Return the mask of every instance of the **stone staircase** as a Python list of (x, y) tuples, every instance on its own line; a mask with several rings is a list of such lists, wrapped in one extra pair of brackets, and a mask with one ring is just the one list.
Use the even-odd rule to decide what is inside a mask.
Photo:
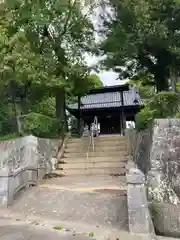
[[(65, 177), (58, 176), (52, 177), (43, 180), (38, 186), (33, 188), (20, 197), (14, 203), (9, 210), (14, 213), (18, 213), (16, 218), (22, 219), (23, 216), (28, 219), (33, 221), (39, 218), (48, 222), (52, 221), (56, 222), (56, 226), (62, 226), (69, 229), (75, 229), (81, 232), (94, 232), (98, 239), (103, 239), (110, 234), (120, 232), (128, 232), (128, 211), (126, 174), (125, 167), (128, 156), (126, 156), (126, 145), (125, 138), (117, 135), (112, 136), (100, 136), (95, 139), (95, 152), (90, 149), (88, 159), (86, 156), (88, 139), (78, 139), (70, 138), (67, 144), (63, 155), (59, 160), (57, 168), (54, 172)], [(109, 239), (119, 239), (114, 237)]]
[(73, 176), (76, 175), (105, 175), (109, 174), (113, 175), (124, 176), (126, 172), (125, 168), (127, 160), (127, 149), (125, 139), (123, 136), (117, 135), (101, 135), (94, 139), (95, 147), (94, 152), (91, 145), (87, 158), (87, 152), (88, 146), (87, 139), (75, 139), (73, 138), (69, 139), (68, 143), (66, 147), (63, 155), (61, 159), (59, 160), (57, 168), (54, 172), (57, 174), (61, 174), (63, 171), (67, 175)]

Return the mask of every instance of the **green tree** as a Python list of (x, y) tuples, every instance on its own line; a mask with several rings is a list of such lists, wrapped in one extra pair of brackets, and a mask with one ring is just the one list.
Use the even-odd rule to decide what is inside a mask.
[[(5, 1), (0, 4), (0, 25), (1, 35), (0, 39), (1, 61), (0, 67), (1, 79), (0, 83), (4, 89), (7, 87), (8, 93), (13, 100), (16, 116), (20, 116), (21, 112), (26, 113), (22, 108), (23, 102), (37, 103), (37, 99), (43, 100), (43, 94), (49, 95), (50, 99), (55, 95), (56, 103), (56, 116), (62, 121), (66, 122), (65, 101), (65, 92), (71, 92), (72, 95), (79, 91), (71, 86), (77, 86), (82, 89), (81, 92), (86, 91), (81, 88), (86, 88), (89, 83), (88, 79), (85, 77), (89, 71), (84, 64), (84, 52), (90, 51), (94, 44), (93, 26), (89, 18), (89, 13), (84, 14), (80, 2), (76, 0), (53, 1), (24, 1), (15, 0), (13, 1)], [(17, 98), (20, 99), (20, 109), (17, 113)], [(19, 126), (19, 131), (21, 131), (20, 121), (17, 121)], [(33, 107), (27, 108), (32, 111)], [(78, 81), (84, 84), (77, 84)], [(42, 112), (42, 106), (41, 110), (37, 110)]]
[(101, 81), (99, 76), (95, 74), (91, 74), (88, 76), (89, 84), (89, 88), (92, 88), (90, 89), (94, 88), (98, 88), (103, 87), (103, 85), (102, 81)]
[(107, 68), (111, 68), (120, 73), (120, 78), (128, 78), (130, 79), (140, 72), (148, 72), (152, 74), (154, 79), (154, 84), (158, 91), (167, 90), (169, 89), (169, 78), (171, 78), (171, 85), (174, 86), (172, 75), (178, 75), (179, 73), (180, 48), (179, 39), (179, 31), (180, 27), (179, 23), (180, 15), (180, 2), (177, 0), (131, 0), (124, 0), (120, 1), (114, 0), (110, 0), (109, 2), (112, 12), (109, 16), (103, 19), (103, 29), (101, 29), (106, 38), (101, 44), (101, 53), (106, 55), (106, 59), (103, 63)]
[(140, 97), (143, 99), (149, 99), (155, 95), (155, 89), (153, 80), (153, 76), (152, 75), (147, 73), (143, 73), (141, 72), (135, 76), (130, 80), (128, 82), (129, 84), (138, 88), (139, 89)]
[(178, 111), (179, 101), (180, 99), (178, 94), (173, 92), (159, 92), (159, 93), (153, 96), (145, 106), (136, 116), (136, 127), (138, 131), (146, 129), (152, 122), (153, 120), (157, 118), (161, 118), (176, 117), (176, 115)]
[(24, 32), (23, 31), (19, 31), (12, 35), (9, 34), (7, 22), (4, 20), (2, 15), (0, 18), (0, 27), (3, 34), (1, 35), (0, 42), (1, 55), (0, 58), (1, 62), (0, 64), (1, 88), (4, 98), (8, 98), (9, 101), (12, 102), (19, 132), (22, 133), (20, 119), (19, 121), (19, 116), (25, 106), (26, 90), (30, 82), (31, 83), (36, 82), (41, 80), (41, 78), (44, 78), (44, 72), (41, 67), (42, 61), (41, 56), (36, 54), (31, 51), (30, 45), (28, 42)]

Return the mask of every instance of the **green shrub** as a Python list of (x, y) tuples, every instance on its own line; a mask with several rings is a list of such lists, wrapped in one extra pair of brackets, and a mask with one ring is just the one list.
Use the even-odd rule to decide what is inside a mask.
[(155, 117), (155, 111), (151, 110), (147, 107), (146, 107), (140, 111), (136, 116), (136, 129), (139, 131), (143, 130), (148, 128), (149, 124), (152, 123), (152, 122)]
[(35, 112), (46, 116), (53, 117), (51, 118), (55, 117), (56, 109), (56, 107), (55, 98), (51, 97), (48, 97), (44, 98), (40, 101), (38, 103), (34, 104), (32, 108), (32, 112)]
[(1, 135), (5, 135), (11, 133), (12, 127), (10, 121), (9, 121), (12, 117), (11, 107), (9, 106), (8, 102), (4, 101), (2, 100), (4, 99), (0, 99), (0, 133)]
[(180, 112), (179, 111), (176, 115), (176, 118), (180, 118)]
[(60, 123), (57, 119), (48, 117), (40, 114), (34, 113), (30, 113), (26, 115), (21, 116), (23, 117), (21, 118), (23, 131), (27, 134), (32, 134), (38, 137), (47, 138), (51, 138), (58, 137), (60, 136), (63, 125), (61, 121)]
[(20, 134), (16, 133), (11, 133), (6, 135), (0, 136), (0, 141), (4, 141), (14, 139), (21, 137)]
[(175, 117), (177, 113), (178, 109), (179, 101), (179, 96), (177, 93), (171, 92), (160, 92), (151, 98), (151, 99), (145, 106), (136, 116), (136, 128), (138, 131), (146, 129), (149, 125), (154, 119), (159, 118)]
[(148, 104), (148, 106), (151, 110), (155, 110), (155, 117), (164, 118), (169, 117), (173, 117), (175, 116), (178, 109), (179, 101), (180, 99), (178, 94), (174, 92), (161, 92), (157, 94), (156, 94)]

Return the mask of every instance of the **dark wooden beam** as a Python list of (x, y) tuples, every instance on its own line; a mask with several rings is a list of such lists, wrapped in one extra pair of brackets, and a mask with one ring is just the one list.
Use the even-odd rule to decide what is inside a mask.
[(120, 92), (121, 98), (121, 110), (120, 108), (121, 112), (120, 115), (121, 121), (120, 119), (121, 127), (121, 134), (125, 135), (124, 134), (125, 126), (125, 122), (124, 107), (124, 102), (123, 91)]
[(78, 96), (78, 131), (79, 137), (81, 134), (81, 98), (82, 97)]
[(119, 92), (128, 91), (129, 89), (129, 84), (124, 84), (124, 85), (108, 86), (106, 87), (93, 89), (88, 92), (88, 94), (94, 94), (112, 92)]

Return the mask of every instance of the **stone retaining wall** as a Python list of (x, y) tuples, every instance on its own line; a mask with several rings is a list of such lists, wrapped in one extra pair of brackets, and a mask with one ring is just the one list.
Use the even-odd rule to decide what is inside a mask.
[(132, 156), (133, 154), (133, 160), (145, 175), (147, 180), (150, 199), (159, 201), (164, 202), (174, 203), (178, 203), (180, 198), (180, 119), (157, 119), (151, 127), (147, 130), (142, 132), (136, 133), (135, 130), (127, 130), (126, 134), (128, 138), (130, 146), (134, 146)]
[(138, 169), (134, 162), (129, 161), (127, 165), (126, 179), (127, 181), (127, 193), (128, 213), (128, 217), (129, 229), (130, 233), (135, 234), (142, 234), (149, 235), (153, 236), (155, 234), (154, 229), (154, 228), (151, 217), (148, 207), (147, 194), (145, 182), (145, 177), (143, 173)]
[[(129, 141), (129, 145), (136, 146), (129, 149), (135, 149), (132, 153), (134, 161), (138, 166), (146, 175), (146, 184), (148, 188), (148, 200), (152, 202), (151, 207), (152, 214), (155, 227), (156, 231), (161, 234), (166, 236), (175, 237), (180, 237), (180, 220), (179, 216), (180, 204), (180, 119), (157, 119), (152, 126), (152, 128), (146, 131), (138, 133), (133, 132), (135, 140), (133, 142), (131, 137), (127, 137)], [(130, 136), (129, 131), (125, 135)]]
[(138, 168), (146, 175), (150, 169), (151, 168), (150, 159), (150, 155), (152, 140), (152, 127), (149, 127), (149, 129), (144, 131), (138, 132), (137, 133), (135, 129), (126, 129), (126, 134), (128, 145), (129, 153), (131, 156), (134, 163), (137, 164)]
[(0, 206), (7, 206), (12, 203), (15, 195), (23, 188), (29, 187), (31, 185), (37, 185), (40, 180), (42, 179), (45, 174), (50, 173), (53, 169), (57, 161), (57, 154), (63, 140), (57, 140), (43, 139), (37, 138), (33, 136), (27, 136), (13, 140), (0, 142)]

